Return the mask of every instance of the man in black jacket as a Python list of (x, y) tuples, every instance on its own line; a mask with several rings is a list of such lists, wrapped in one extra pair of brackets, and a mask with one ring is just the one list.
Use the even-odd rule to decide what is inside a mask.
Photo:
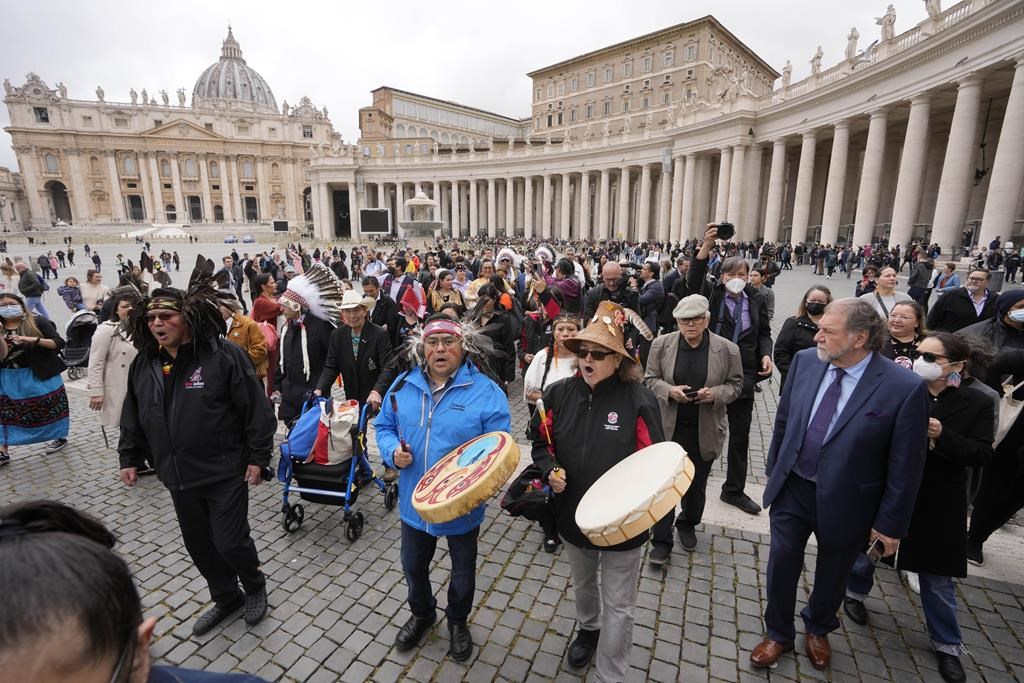
[(394, 349), (396, 344), (399, 315), (397, 304), (385, 293), (381, 291), (378, 278), (374, 276), (366, 276), (361, 281), (364, 296), (374, 302), (369, 309), (368, 316), (369, 322), (383, 328), (387, 333)]
[(727, 258), (721, 265), (719, 282), (711, 287), (705, 280), (710, 252), (717, 238), (717, 226), (709, 223), (701, 249), (692, 260), (687, 282), (692, 293), (702, 293), (710, 302), (709, 330), (732, 341), (739, 347), (744, 376), (743, 390), (739, 398), (728, 405), (729, 433), (727, 475), (722, 489), (721, 500), (751, 514), (759, 514), (761, 507), (744, 493), (748, 466), (748, 444), (754, 404), (754, 389), (757, 383), (770, 377), (773, 371), (771, 330), (765, 299), (759, 291), (748, 283), (749, 265), (740, 257)]
[[(367, 320), (367, 309), (369, 302), (356, 292), (350, 290), (345, 292), (340, 308), (343, 324), (332, 332), (327, 354), (315, 393), (320, 396), (330, 396), (332, 385), (340, 374), (342, 378), (346, 399), (359, 401), (360, 408), (368, 403), (374, 412), (379, 408), (389, 385), (389, 375), (382, 376), (382, 370), (392, 364), (394, 356), (388, 333), (382, 328)], [(386, 469), (385, 481), (393, 481), (397, 476), (397, 471)], [(362, 477), (367, 480), (372, 477), (372, 472), (363, 472)]]
[(991, 318), (995, 315), (997, 296), (988, 290), (991, 276), (988, 270), (975, 268), (970, 271), (965, 286), (943, 293), (932, 307), (927, 318), (927, 329), (956, 332), (968, 326)]
[(132, 336), (141, 351), (130, 367), (119, 442), (120, 478), (127, 486), (135, 486), (138, 467), (150, 454), (159, 479), (170, 491), (186, 548), (209, 587), (214, 605), (193, 624), (193, 635), (202, 635), (243, 607), (246, 624), (255, 625), (267, 613), (266, 584), (248, 522), (248, 487), (261, 483), (263, 469), (269, 465), (276, 426), (273, 410), (246, 352), (220, 337), (224, 323), (211, 296), (203, 297), (168, 288), (155, 290), (151, 299), (138, 308)]
[(602, 284), (591, 288), (587, 293), (584, 300), (584, 324), (588, 323), (593, 317), (600, 302), (607, 300), (638, 312), (638, 293), (629, 289), (627, 278), (623, 276), (622, 269), (618, 263), (609, 260), (603, 267), (600, 274)]

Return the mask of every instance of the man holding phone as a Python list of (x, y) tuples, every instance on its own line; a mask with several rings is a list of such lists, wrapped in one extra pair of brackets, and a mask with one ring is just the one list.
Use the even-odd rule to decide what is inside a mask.
[(677, 518), (673, 509), (654, 526), (649, 561), (656, 566), (668, 562), (673, 544), (672, 529), (674, 524), (684, 549), (692, 552), (698, 545), (694, 527), (702, 521), (707, 479), (714, 461), (721, 453), (725, 445), (724, 435), (727, 424), (726, 406), (740, 395), (743, 384), (743, 370), (738, 347), (732, 342), (709, 331), (709, 302), (703, 295), (691, 295), (680, 301), (672, 312), (680, 333), (660, 335), (652, 342), (644, 379), (645, 383), (658, 399), (664, 433), (683, 446), (695, 467), (694, 479), (681, 502), (681, 512)]

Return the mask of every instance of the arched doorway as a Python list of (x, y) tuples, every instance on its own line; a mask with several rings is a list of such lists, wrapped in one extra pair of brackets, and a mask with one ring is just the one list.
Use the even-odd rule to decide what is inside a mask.
[(51, 213), (51, 222), (55, 223), (61, 221), (70, 224), (72, 223), (72, 217), (69, 199), (66, 186), (61, 182), (56, 180), (47, 182), (44, 187), (47, 191)]

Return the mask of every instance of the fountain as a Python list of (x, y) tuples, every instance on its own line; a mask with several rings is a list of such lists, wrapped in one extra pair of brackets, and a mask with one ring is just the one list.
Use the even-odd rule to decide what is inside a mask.
[(420, 190), (416, 195), (403, 203), (409, 211), (413, 220), (398, 222), (401, 229), (400, 237), (407, 240), (411, 247), (425, 249), (438, 239), (443, 223), (434, 219), (433, 215), (438, 206), (438, 202), (428, 197)]

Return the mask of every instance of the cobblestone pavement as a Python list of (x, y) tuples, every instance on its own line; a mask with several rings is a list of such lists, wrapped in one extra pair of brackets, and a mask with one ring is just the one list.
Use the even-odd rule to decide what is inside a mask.
[[(0, 503), (38, 497), (59, 499), (99, 516), (120, 535), (118, 550), (128, 559), (136, 575), (147, 614), (159, 617), (154, 652), (163, 662), (195, 668), (256, 673), (270, 680), (294, 681), (433, 680), (581, 681), (584, 673), (569, 669), (564, 656), (573, 632), (575, 611), (568, 564), (563, 555), (542, 552), (540, 531), (490, 505), (480, 536), (476, 602), (469, 624), (478, 648), (467, 665), (457, 664), (447, 656), (447, 628), (439, 623), (419, 649), (403, 655), (390, 648), (398, 629), (408, 616), (400, 562), (397, 512), (385, 512), (382, 496), (366, 490), (355, 507), (366, 515), (365, 534), (354, 543), (347, 542), (339, 509), (309, 504), (301, 530), (287, 535), (280, 525), (280, 487), (275, 483), (253, 489), (249, 516), (269, 581), (271, 610), (263, 623), (248, 629), (240, 619), (199, 639), (191, 636), (191, 624), (208, 600), (207, 588), (183, 548), (169, 496), (157, 480), (145, 477), (135, 489), (124, 489), (116, 479), (116, 454), (107, 448), (79, 381), (71, 385), (72, 428), (69, 446), (59, 455), (44, 458), (40, 446), (12, 448), (12, 463), (0, 472)], [(939, 680), (919, 601), (891, 570), (879, 570), (877, 587), (867, 602), (872, 622), (863, 628), (847, 621), (831, 638), (834, 654), (830, 672), (817, 672), (802, 653), (802, 636), (798, 636), (796, 655), (785, 655), (775, 670), (757, 671), (748, 665), (749, 650), (761, 639), (768, 549), (767, 512), (752, 518), (725, 508), (715, 495), (725, 469), (720, 461), (709, 485), (709, 505), (696, 553), (688, 554), (677, 545), (665, 570), (645, 565), (640, 579), (630, 681), (837, 680)], [(996, 579), (973, 575), (958, 583), (961, 628), (971, 654), (962, 658), (970, 681), (1024, 681), (1024, 564), (1007, 562)], [(759, 393), (751, 439), (751, 494), (758, 497), (763, 478), (764, 448), (770, 437), (778, 379)], [(784, 317), (813, 278), (807, 272), (787, 273), (778, 281), (778, 318)], [(989, 556), (1004, 548), (1019, 555), (1024, 535), (1020, 527), (1010, 527), (994, 536)], [(443, 605), (449, 562), (442, 542), (432, 576)], [(513, 387), (513, 432), (519, 439), (527, 422), (519, 383)], [(806, 601), (811, 579), (805, 575), (799, 600)], [(805, 565), (813, 570), (815, 548), (811, 545)], [(839, 281), (836, 293), (842, 295), (853, 283)]]

